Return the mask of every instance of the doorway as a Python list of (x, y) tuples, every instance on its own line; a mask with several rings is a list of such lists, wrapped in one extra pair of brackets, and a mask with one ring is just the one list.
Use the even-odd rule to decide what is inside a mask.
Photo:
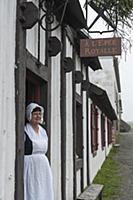
[(44, 125), (46, 129), (47, 125), (47, 82), (43, 80), (43, 79), (36, 75), (32, 72), (30, 70), (26, 70), (26, 101), (25, 99), (26, 103), (26, 107), (29, 103), (33, 102), (38, 104), (42, 106), (43, 106), (44, 110), (44, 120), (45, 124)]

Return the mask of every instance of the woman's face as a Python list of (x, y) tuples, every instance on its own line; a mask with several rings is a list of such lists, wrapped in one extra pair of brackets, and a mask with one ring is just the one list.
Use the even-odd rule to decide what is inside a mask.
[(30, 123), (34, 125), (38, 125), (41, 121), (42, 114), (41, 111), (34, 111), (36, 112), (32, 112), (32, 117)]

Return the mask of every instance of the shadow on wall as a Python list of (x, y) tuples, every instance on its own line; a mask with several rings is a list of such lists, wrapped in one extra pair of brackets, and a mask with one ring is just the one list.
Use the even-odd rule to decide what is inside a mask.
[(121, 120), (120, 123), (120, 132), (129, 132), (132, 128), (133, 130), (133, 123), (132, 121), (132, 126), (131, 128), (131, 124), (126, 122), (123, 120)]

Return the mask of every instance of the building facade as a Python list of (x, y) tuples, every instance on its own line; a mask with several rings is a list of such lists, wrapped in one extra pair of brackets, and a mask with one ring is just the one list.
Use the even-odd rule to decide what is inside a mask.
[[(0, 128), (1, 132), (0, 137), (0, 154), (1, 160), (0, 167), (1, 171), (0, 176), (0, 199), (5, 200), (9, 199), (14, 200), (23, 200), (23, 170), (24, 148), (24, 140), (25, 108), (28, 103), (33, 102), (40, 103), (44, 108), (44, 118), (45, 122), (43, 126), (46, 128), (49, 139), (49, 146), (48, 157), (50, 161), (52, 169), (54, 183), (55, 199), (62, 200), (76, 200), (77, 196), (88, 186), (91, 184), (98, 171), (101, 167), (112, 146), (112, 134), (114, 121), (117, 120), (117, 113), (115, 109), (115, 102), (116, 98), (114, 93), (109, 94), (110, 88), (106, 88), (96, 84), (97, 78), (90, 73), (90, 68), (94, 71), (104, 71), (103, 64), (99, 62), (99, 57), (80, 59), (80, 39), (89, 37), (90, 36), (80, 29), (86, 28), (86, 22), (79, 1), (73, 0), (67, 4), (67, 1), (55, 0), (53, 9), (54, 13), (52, 23), (47, 19), (45, 22), (43, 14), (54, 4), (44, 4), (46, 1), (33, 0), (35, 1), (13, 0), (1, 0), (0, 5), (0, 27), (0, 94), (0, 106), (1, 110), (0, 119)], [(107, 76), (101, 80), (107, 81)], [(109, 67), (110, 69), (110, 62), (108, 62)], [(61, 9), (58, 8), (62, 5)]]

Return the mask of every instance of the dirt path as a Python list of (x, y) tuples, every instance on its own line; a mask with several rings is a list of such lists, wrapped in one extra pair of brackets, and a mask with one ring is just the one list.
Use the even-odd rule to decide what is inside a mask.
[(121, 167), (120, 172), (123, 178), (123, 182), (121, 186), (121, 192), (119, 198), (115, 199), (116, 200), (133, 200), (133, 132), (128, 132), (130, 133), (121, 133), (120, 139), (120, 143), (119, 152), (116, 157), (116, 158), (119, 162)]

